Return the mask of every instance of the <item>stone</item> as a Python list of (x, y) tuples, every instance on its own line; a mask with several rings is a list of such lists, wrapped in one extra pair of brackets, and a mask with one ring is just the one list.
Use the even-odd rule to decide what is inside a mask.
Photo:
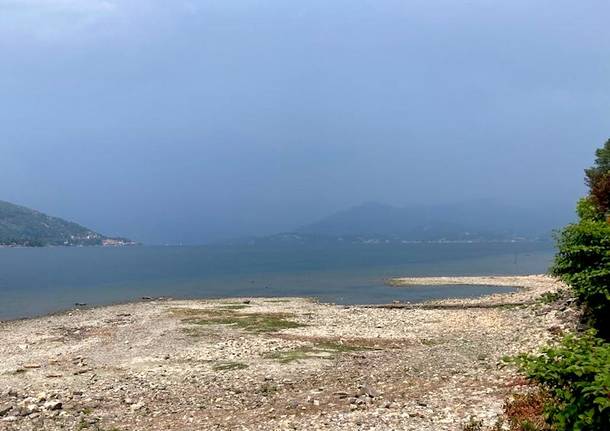
[(47, 410), (52, 411), (59, 410), (61, 409), (63, 405), (62, 402), (54, 400), (53, 401), (49, 401), (44, 404), (44, 408)]
[(19, 419), (18, 418), (17, 416), (7, 416), (2, 419), (2, 421), (9, 422), (15, 422)]
[(0, 405), (0, 417), (3, 416), (4, 416), (8, 413), (13, 409), (13, 406), (9, 404), (2, 404), (4, 405)]
[(138, 402), (138, 403), (133, 404), (130, 406), (130, 410), (133, 412), (140, 410), (144, 408), (144, 404), (142, 402)]
[(28, 369), (34, 369), (41, 368), (41, 365), (37, 363), (28, 363), (23, 365), (23, 368)]
[(40, 408), (35, 404), (30, 404), (26, 406), (25, 405), (25, 409), (27, 413), (28, 414), (34, 413), (40, 411)]
[(366, 395), (372, 398), (380, 397), (381, 393), (380, 392), (367, 383), (366, 383), (360, 387), (359, 394), (362, 395)]

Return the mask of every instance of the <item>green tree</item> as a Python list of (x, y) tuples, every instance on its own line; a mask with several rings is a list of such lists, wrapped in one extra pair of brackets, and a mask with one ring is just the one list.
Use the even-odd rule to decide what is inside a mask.
[(570, 286), (587, 312), (593, 326), (597, 328), (601, 336), (610, 339), (610, 224), (608, 220), (610, 205), (610, 139), (603, 147), (597, 150), (595, 164), (585, 171), (586, 182), (589, 186), (589, 195), (578, 202), (577, 211), (580, 219), (578, 223), (569, 225), (557, 234), (558, 251), (552, 270), (553, 274), (559, 277)]
[(608, 216), (610, 208), (610, 139), (608, 139), (602, 148), (596, 150), (596, 158), (594, 166), (585, 170), (585, 181), (590, 190), (590, 199), (597, 209), (604, 217)]
[(591, 324), (594, 328), (579, 336), (568, 336), (558, 346), (545, 349), (539, 355), (521, 355), (517, 360), (521, 369), (531, 381), (537, 383), (550, 398), (545, 407), (546, 418), (553, 431), (610, 431), (610, 342), (610, 252), (610, 139), (602, 148), (596, 151), (595, 165), (585, 171), (585, 180), (589, 188), (589, 194), (578, 202), (577, 209), (579, 221), (564, 228), (557, 235), (558, 252), (551, 271), (569, 285), (585, 310)]

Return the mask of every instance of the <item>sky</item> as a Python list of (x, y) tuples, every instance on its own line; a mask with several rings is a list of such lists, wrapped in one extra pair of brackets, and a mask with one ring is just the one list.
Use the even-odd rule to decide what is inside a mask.
[(605, 0), (514, 0), (509, 2), (474, 0), (0, 0), (0, 198), (78, 222), (106, 234), (121, 235), (149, 243), (202, 243), (223, 238), (285, 231), (362, 202), (381, 202), (394, 205), (430, 204), (489, 198), (528, 208), (570, 208), (584, 192), (583, 169), (592, 163), (594, 150), (610, 138), (610, 3)]

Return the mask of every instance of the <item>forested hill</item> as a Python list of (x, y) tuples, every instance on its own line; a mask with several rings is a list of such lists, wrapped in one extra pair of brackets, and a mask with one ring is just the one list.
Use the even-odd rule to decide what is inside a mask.
[(121, 245), (132, 244), (131, 241), (121, 238), (111, 238), (100, 234), (78, 224), (44, 214), (38, 211), (0, 200), (0, 246), (58, 246), (111, 245)]

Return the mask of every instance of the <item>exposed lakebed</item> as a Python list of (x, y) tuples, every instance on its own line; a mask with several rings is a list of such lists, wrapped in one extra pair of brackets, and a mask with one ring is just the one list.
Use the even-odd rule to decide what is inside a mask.
[[(535, 351), (565, 331), (571, 331), (578, 320), (571, 301), (549, 302), (540, 298), (560, 298), (565, 286), (548, 276), (496, 277), (497, 283), (522, 286), (518, 293), (495, 296), (491, 307), (488, 298), (443, 302), (444, 307), (391, 309), (323, 304), (300, 298), (251, 298), (212, 300), (176, 300), (148, 301), (72, 312), (54, 316), (0, 323), (0, 430), (14, 430), (119, 429), (123, 431), (200, 430), (328, 430), (367, 429), (417, 431), (452, 431), (462, 429), (473, 417), (491, 426), (499, 418), (506, 397), (515, 389), (514, 371), (500, 360), (507, 355)], [(466, 279), (452, 276), (451, 283), (464, 283)], [(472, 283), (488, 283), (487, 278), (479, 278)], [(397, 283), (411, 283), (414, 279), (402, 279)], [(395, 292), (412, 289), (410, 285)]]

